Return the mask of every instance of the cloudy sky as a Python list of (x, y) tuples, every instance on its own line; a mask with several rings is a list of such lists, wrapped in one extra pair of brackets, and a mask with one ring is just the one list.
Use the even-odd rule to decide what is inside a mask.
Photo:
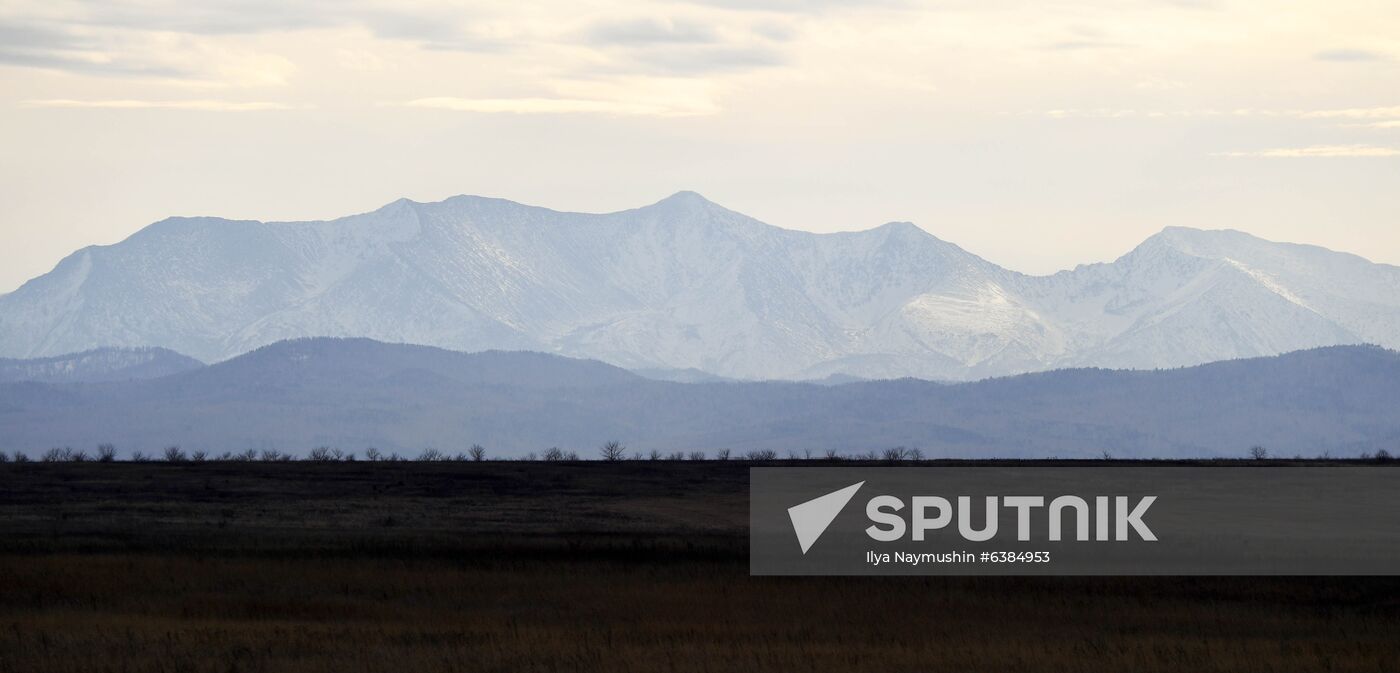
[(318, 219), (369, 210), (400, 197), (431, 201), (461, 193), (495, 196), (567, 210), (608, 211), (643, 205), (684, 188), (778, 226), (816, 231), (859, 229), (904, 219), (1004, 266), (1037, 274), (1116, 257), (1165, 225), (1242, 229), (1270, 239), (1315, 243), (1400, 265), (1400, 4), (1390, 0), (1062, 0), (813, 0), (696, 0), (691, 2), (354, 0), (0, 0), (0, 292), (11, 290), (81, 245), (115, 243), (150, 222), (175, 214), (264, 219)]

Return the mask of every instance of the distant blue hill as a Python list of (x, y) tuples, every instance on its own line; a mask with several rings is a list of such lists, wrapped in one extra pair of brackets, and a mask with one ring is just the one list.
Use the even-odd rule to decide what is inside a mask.
[(1371, 346), (1339, 346), (1162, 371), (1063, 370), (953, 385), (909, 379), (826, 385), (784, 382), (672, 382), (651, 380), (603, 363), (529, 352), (465, 353), (357, 339), (315, 339), (280, 342), (218, 364), (146, 380), (93, 383), (0, 383), (0, 449), (35, 451), (54, 446), (90, 447), (103, 441), (150, 452), (170, 444), (211, 451), (273, 448), (298, 452), (325, 445), (362, 453), (367, 446), (414, 455), (428, 447), (454, 452), (480, 442), (496, 456), (522, 455), (555, 446), (589, 455), (603, 442), (618, 439), (636, 450), (732, 450), (863, 451), (897, 446), (918, 447), (931, 457), (1164, 457), (1243, 456), (1252, 445), (1265, 445), (1273, 455), (1342, 456), (1400, 447), (1400, 353)]

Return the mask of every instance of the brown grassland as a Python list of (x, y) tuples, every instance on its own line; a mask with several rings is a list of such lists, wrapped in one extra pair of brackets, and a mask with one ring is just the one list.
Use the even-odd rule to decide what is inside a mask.
[(400, 463), (0, 464), (0, 673), (123, 671), (211, 672), (500, 671), (1194, 671), (1400, 671), (1400, 581), (1387, 578), (750, 578), (746, 560), (747, 467), (744, 463), (629, 462), (615, 463)]

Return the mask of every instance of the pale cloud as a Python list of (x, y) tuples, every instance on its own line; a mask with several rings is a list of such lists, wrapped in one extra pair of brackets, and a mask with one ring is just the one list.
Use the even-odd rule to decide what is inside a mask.
[(1313, 55), (1315, 59), (1323, 61), (1346, 62), (1358, 62), (1381, 61), (1387, 59), (1386, 55), (1373, 51), (1361, 49), (1330, 49), (1317, 52)]
[(585, 64), (579, 71), (598, 74), (637, 73), (665, 76), (702, 77), (716, 74), (746, 72), (781, 65), (787, 61), (782, 45), (792, 36), (776, 35), (761, 22), (754, 22), (746, 17), (711, 16), (706, 20), (686, 16), (634, 18), (593, 22), (574, 39), (578, 45), (597, 50), (604, 58), (604, 64)]
[(381, 72), (385, 69), (385, 62), (383, 58), (368, 49), (354, 49), (340, 48), (335, 50), (336, 61), (339, 66), (345, 70), (370, 73)]
[(167, 78), (188, 77), (192, 72), (187, 61), (165, 58), (149, 58), (142, 45), (134, 44), (119, 38), (60, 24), (10, 19), (0, 14), (0, 65), (30, 67), (65, 71), (85, 75), (137, 76)]
[(4, 12), (8, 19), (23, 18), (74, 31), (131, 31), (213, 36), (242, 35), (309, 30), (354, 25), (362, 26), (380, 36), (429, 42), (455, 40), (460, 30), (487, 16), (483, 11), (465, 9), (460, 3), (438, 2), (395, 2), (380, 0), (147, 0), (140, 2), (113, 2), (106, 0), (28, 1), (20, 0)]
[(1339, 118), (1358, 119), (1391, 118), (1400, 117), (1400, 106), (1389, 106), (1387, 107), (1372, 107), (1318, 110), (1304, 112), (1299, 115), (1305, 118)]
[[(1400, 106), (1376, 106), (1372, 107), (1310, 109), (1271, 109), (1249, 108), (1223, 109), (1204, 108), (1171, 110), (1150, 110), (1109, 108), (1087, 109), (1056, 109), (1041, 111), (1037, 114), (1054, 119), (1084, 118), (1089, 119), (1146, 119), (1187, 120), (1243, 118), (1297, 120), (1381, 120), (1338, 125), (1345, 128), (1370, 129), (1385, 129), (1400, 128)], [(1371, 158), (1400, 156), (1400, 149), (1362, 144), (1327, 144), (1301, 147), (1288, 147), (1251, 151), (1214, 152), (1211, 156), (1230, 157), (1283, 158)]]
[(53, 108), (128, 109), (159, 109), (234, 112), (272, 111), (298, 109), (299, 107), (280, 103), (261, 101), (242, 102), (206, 99), (184, 100), (143, 100), (121, 99), (96, 100), (52, 99), (23, 100), (21, 104), (26, 107)]
[(765, 46), (743, 46), (735, 47), (726, 46), (717, 48), (712, 47), (692, 48), (670, 48), (637, 55), (629, 64), (628, 70), (640, 69), (672, 76), (701, 75), (713, 73), (739, 72), (782, 65), (785, 61), (781, 51)]
[(687, 108), (655, 103), (622, 101), (535, 97), (531, 98), (488, 98), (431, 97), (406, 101), (398, 105), (408, 107), (479, 113), (550, 114), (583, 113), (626, 115), (681, 116), (714, 113), (714, 108)]
[(1158, 78), (1150, 78), (1133, 83), (1133, 88), (1138, 90), (1163, 92), (1176, 91), (1187, 88), (1187, 84), (1182, 81)]
[(1042, 48), (1051, 51), (1070, 51), (1112, 49), (1122, 49), (1131, 46), (1124, 43), (1106, 40), (1088, 39), (1073, 39), (1054, 42), (1046, 45)]
[(1231, 157), (1286, 158), (1380, 158), (1400, 156), (1400, 149), (1394, 148), (1363, 145), (1322, 145), (1316, 146), (1293, 148), (1278, 148), (1255, 151), (1241, 151), (1216, 153), (1212, 156)]
[(326, 0), (154, 0), (138, 3), (118, 3), (95, 0), (77, 0), (66, 2), (20, 2), (0, 9), (0, 65), (41, 68), (81, 75), (178, 80), (192, 83), (255, 86), (284, 84), (295, 67), (279, 54), (249, 46), (261, 36), (358, 26), (379, 39), (405, 41), (432, 50), (497, 51), (519, 36), (490, 23), (483, 14), (444, 4), (414, 7), (379, 2), (330, 2)]
[(1400, 117), (1400, 106), (1331, 109), (1272, 109), (1250, 108), (1221, 109), (1211, 108), (1177, 109), (1134, 109), (1114, 108), (1052, 109), (1037, 112), (1044, 116), (1054, 118), (1182, 118), (1205, 117), (1265, 117), (1311, 119), (1379, 119)]
[(248, 46), (235, 39), (197, 36), (165, 31), (110, 30), (85, 24), (10, 19), (0, 12), (0, 65), (38, 68), (97, 78), (136, 78), (185, 82), (207, 85), (245, 86), (284, 85), (297, 69), (295, 64), (284, 56)]
[(664, 19), (648, 17), (619, 21), (602, 21), (590, 26), (584, 35), (585, 41), (598, 44), (609, 45), (701, 44), (717, 42), (719, 37), (714, 27), (697, 21), (682, 19)]
[(907, 0), (862, 0), (858, 1), (848, 0), (688, 0), (694, 4), (744, 11), (763, 12), (776, 12), (798, 14), (811, 14), (829, 11), (868, 8), (898, 8), (909, 6)]
[[(795, 33), (790, 21), (756, 18), (744, 12), (686, 7), (685, 3), (660, 3), (661, 14), (629, 17), (626, 3), (607, 2), (564, 5), (544, 13), (506, 2), (485, 1), (469, 5), (438, 0), (403, 3), (380, 0), (151, 0), (139, 3), (114, 3), (103, 0), (77, 0), (55, 3), (23, 1), (0, 9), (0, 65), (41, 68), (81, 75), (157, 79), (249, 86), (285, 84), (293, 67), (249, 68), (247, 62), (282, 58), (276, 52), (250, 53), (238, 46), (270, 43), (264, 36), (353, 29), (367, 33), (373, 40), (403, 42), (430, 52), (457, 52), (465, 55), (514, 53), (516, 62), (537, 72), (547, 69), (599, 77), (620, 73), (659, 73), (688, 76), (738, 72), (781, 64), (786, 60), (778, 45)], [(596, 73), (578, 72), (591, 63), (602, 63)]]

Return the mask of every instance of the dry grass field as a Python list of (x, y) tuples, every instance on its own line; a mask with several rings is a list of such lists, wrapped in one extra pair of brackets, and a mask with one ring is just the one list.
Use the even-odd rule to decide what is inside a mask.
[(0, 464), (0, 673), (123, 671), (212, 672), (353, 671), (1104, 671), (1395, 671), (1400, 660), (1400, 581), (1380, 578), (749, 578), (745, 548), (747, 466), (741, 464), (632, 462), (616, 464), (485, 463), (477, 464)]

